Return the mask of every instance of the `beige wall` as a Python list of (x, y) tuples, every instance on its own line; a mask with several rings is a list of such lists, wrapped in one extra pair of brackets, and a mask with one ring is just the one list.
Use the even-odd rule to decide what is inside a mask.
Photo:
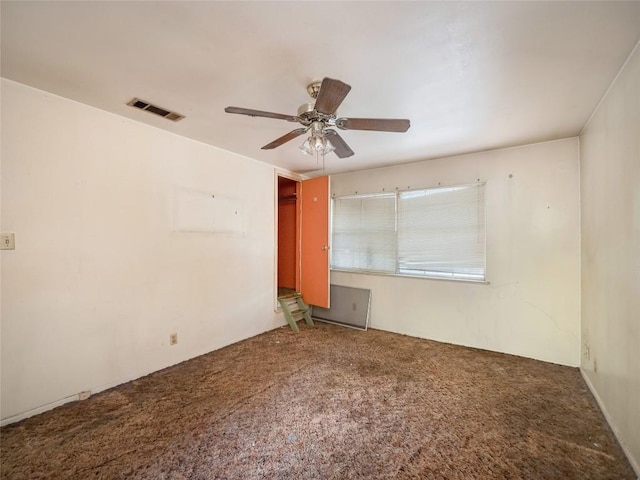
[(640, 337), (640, 47), (637, 47), (580, 138), (581, 156), (582, 287), (582, 369), (611, 424), (640, 475)]
[[(2, 251), (1, 417), (6, 422), (72, 399), (81, 391), (95, 391), (135, 378), (281, 325), (284, 320), (274, 315), (274, 170), (270, 166), (3, 79), (2, 84), (2, 232), (15, 232), (16, 250)], [(230, 233), (189, 233), (172, 231), (176, 223), (175, 197), (181, 188), (214, 194), (241, 208), (241, 230)], [(169, 334), (178, 333), (178, 345), (169, 346)]]
[(375, 328), (447, 342), (514, 354), (572, 366), (579, 365), (580, 330), (579, 325), (579, 147), (577, 138), (428, 161), (406, 165), (332, 176), (332, 194), (341, 195), (402, 189), (471, 183), (479, 180), (486, 181), (487, 267), (488, 285), (446, 281), (336, 272), (331, 273), (331, 283), (372, 289), (371, 325)]

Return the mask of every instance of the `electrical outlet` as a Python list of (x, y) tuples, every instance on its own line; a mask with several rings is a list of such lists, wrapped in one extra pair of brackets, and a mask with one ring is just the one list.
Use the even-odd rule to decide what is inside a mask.
[(15, 234), (13, 233), (4, 233), (0, 234), (0, 249), (3, 250), (14, 250), (15, 248)]
[(585, 345), (584, 348), (584, 356), (588, 362), (589, 359), (590, 361), (590, 347), (587, 345)]
[(177, 333), (173, 333), (171, 334), (169, 339), (170, 345), (174, 345), (178, 343), (178, 338)]

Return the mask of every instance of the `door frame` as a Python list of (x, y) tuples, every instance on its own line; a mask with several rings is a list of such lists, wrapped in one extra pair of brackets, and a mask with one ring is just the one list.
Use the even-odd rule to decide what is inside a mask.
[[(281, 309), (278, 299), (279, 253), (279, 229), (279, 195), (280, 191), (279, 178), (284, 178), (296, 182), (296, 254), (295, 287), (297, 291), (308, 294), (312, 297), (311, 301), (328, 309), (330, 300), (329, 288), (330, 282), (330, 259), (331, 227), (330, 223), (331, 209), (330, 176), (310, 178), (290, 172), (283, 171), (276, 168), (274, 172), (274, 298), (274, 310), (279, 313)], [(322, 276), (326, 281), (326, 286), (321, 286), (314, 277), (305, 276), (302, 272), (305, 257), (307, 261), (306, 266), (320, 268), (319, 262), (326, 265), (326, 277)], [(309, 227), (304, 227), (304, 212), (311, 220), (322, 217), (326, 224), (324, 230), (316, 231), (317, 221), (308, 222)], [(312, 192), (313, 198), (307, 202), (306, 213), (304, 200), (305, 192)], [(324, 208), (314, 207), (323, 198), (327, 203)], [(303, 236), (304, 231), (312, 236), (307, 235), (306, 244)], [(317, 182), (324, 178), (320, 185), (324, 184), (319, 190)], [(307, 283), (307, 289), (302, 285), (303, 277)], [(303, 185), (308, 182), (306, 191)]]
[[(273, 291), (274, 305), (274, 312), (282, 312), (281, 306), (278, 301), (278, 254), (279, 256), (278, 245), (279, 228), (278, 221), (278, 196), (279, 192), (278, 183), (278, 177), (282, 177), (300, 183), (308, 178), (298, 174), (276, 168), (274, 171), (274, 254), (274, 287)], [(297, 216), (299, 223), (299, 204), (296, 205), (298, 209)], [(299, 275), (297, 275), (296, 283), (298, 288)], [(300, 225), (297, 225), (296, 227), (299, 232)]]

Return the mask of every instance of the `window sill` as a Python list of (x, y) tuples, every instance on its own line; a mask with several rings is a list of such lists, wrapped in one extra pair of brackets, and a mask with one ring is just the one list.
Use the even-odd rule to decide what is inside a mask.
[(407, 278), (426, 280), (431, 280), (461, 283), (468, 283), (486, 285), (490, 285), (490, 281), (486, 280), (479, 280), (460, 278), (451, 278), (431, 276), (419, 275), (401, 274), (355, 270), (339, 269), (331, 268), (330, 271), (333, 272), (355, 274), (359, 274), (390, 277)]

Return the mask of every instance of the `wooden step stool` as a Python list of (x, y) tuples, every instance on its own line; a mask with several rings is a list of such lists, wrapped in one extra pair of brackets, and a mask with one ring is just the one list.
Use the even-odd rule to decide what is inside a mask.
[(313, 320), (310, 315), (310, 307), (306, 304), (304, 302), (300, 293), (296, 293), (279, 297), (278, 299), (286, 318), (292, 330), (299, 333), (299, 328), (296, 321), (304, 318), (307, 325), (314, 326)]

